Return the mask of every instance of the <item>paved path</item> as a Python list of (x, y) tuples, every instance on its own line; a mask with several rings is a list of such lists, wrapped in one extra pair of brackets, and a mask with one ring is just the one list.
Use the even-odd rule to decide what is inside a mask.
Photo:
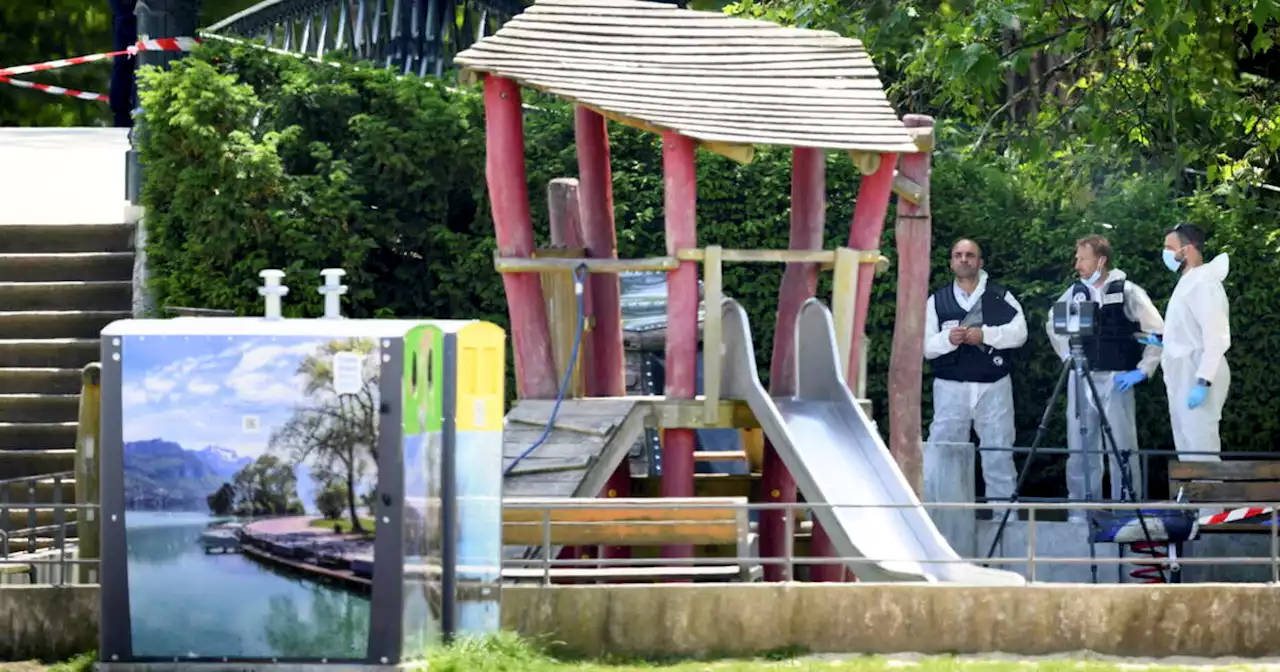
[(127, 128), (47, 128), (0, 128), (0, 210), (0, 224), (118, 224), (123, 222), (126, 202), (125, 168), (126, 152), (129, 148)]
[(273, 518), (252, 523), (245, 527), (249, 532), (257, 534), (286, 534), (303, 533), (336, 536), (331, 529), (311, 527), (311, 523), (318, 518), (309, 516), (296, 516), (292, 517)]

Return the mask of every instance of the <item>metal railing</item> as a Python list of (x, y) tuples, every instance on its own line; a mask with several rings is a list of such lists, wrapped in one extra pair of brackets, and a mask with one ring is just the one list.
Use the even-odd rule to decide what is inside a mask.
[[(552, 529), (601, 523), (553, 521), (551, 512), (559, 510), (616, 510), (637, 508), (635, 503), (614, 503), (607, 500), (566, 499), (554, 502), (504, 502), (504, 509), (541, 510), (540, 532), (543, 543), (535, 557), (503, 558), (504, 567), (536, 567), (542, 570), (541, 583), (551, 585), (557, 568), (664, 567), (747, 565), (782, 565), (784, 580), (794, 579), (797, 566), (838, 564), (849, 566), (856, 576), (858, 565), (881, 563), (917, 563), (925, 567), (943, 564), (970, 564), (1001, 568), (1026, 564), (1028, 583), (1038, 583), (1037, 568), (1047, 565), (1104, 565), (1146, 567), (1160, 566), (1163, 571), (1197, 565), (1266, 566), (1270, 568), (1270, 585), (1280, 585), (1280, 537), (1278, 521), (1279, 503), (1161, 502), (1123, 503), (1072, 502), (1048, 502), (986, 503), (972, 502), (909, 504), (754, 503), (738, 505), (715, 502), (701, 503), (684, 501), (664, 508), (656, 499), (653, 508), (705, 509), (761, 511), (785, 511), (784, 551), (779, 558), (741, 555), (689, 558), (556, 559), (556, 543)], [(1019, 522), (1027, 526), (1025, 555), (1014, 556), (937, 558), (927, 557), (816, 557), (795, 555), (796, 513), (809, 513), (821, 509), (916, 509), (931, 511), (964, 510), (968, 511), (1016, 509), (1028, 512), (1027, 519)], [(1037, 524), (1054, 522), (1037, 518), (1038, 512), (1068, 509), (1096, 511), (1146, 511), (1145, 519), (1154, 520), (1151, 510), (1180, 511), (1206, 509), (1225, 509), (1239, 507), (1269, 507), (1269, 551), (1265, 557), (1242, 556), (1154, 558), (1135, 556), (1124, 557), (1053, 555), (1047, 556), (1037, 551)], [(688, 526), (689, 521), (637, 521), (615, 524), (638, 527)], [(602, 574), (600, 580), (617, 581)], [(1080, 544), (1087, 545), (1087, 538), (1081, 537)], [(753, 534), (744, 528), (740, 534)]]
[(267, 46), (294, 53), (322, 58), (331, 53), (339, 53), (406, 74), (442, 76), (449, 68), (454, 55), (486, 35), (491, 34), (510, 18), (524, 10), (524, 0), (266, 0), (206, 28), (204, 33), (263, 40)]
[[(0, 480), (0, 583), (58, 584), (77, 583), (79, 572), (73, 573), (69, 570), (80, 565), (96, 565), (97, 559), (79, 557), (79, 523), (85, 519), (84, 511), (98, 508), (96, 504), (79, 504), (75, 502), (74, 471), (62, 472)], [(50, 501), (41, 501), (41, 489), (51, 489)], [(12, 492), (25, 490), (25, 496), (14, 498)], [(52, 522), (43, 522), (47, 518), (52, 518)]]

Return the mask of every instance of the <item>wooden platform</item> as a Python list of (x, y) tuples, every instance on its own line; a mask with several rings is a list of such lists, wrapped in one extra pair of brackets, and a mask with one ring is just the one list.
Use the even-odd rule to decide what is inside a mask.
[[(519, 463), (505, 479), (504, 496), (527, 497), (571, 497), (596, 496), (604, 486), (610, 475), (626, 456), (630, 447), (644, 431), (647, 412), (638, 398), (563, 400), (551, 431), (545, 441)], [(522, 400), (516, 402), (507, 416), (504, 431), (504, 470), (541, 437), (551, 416), (554, 400)]]

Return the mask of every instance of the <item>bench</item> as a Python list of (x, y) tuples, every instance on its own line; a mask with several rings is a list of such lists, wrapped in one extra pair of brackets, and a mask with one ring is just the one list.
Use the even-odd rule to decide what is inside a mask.
[[(1212, 504), (1280, 502), (1280, 461), (1255, 461), (1234, 460), (1217, 462), (1169, 461), (1169, 475), (1170, 499), (1178, 499), (1181, 492), (1180, 502), (1201, 502)], [(1200, 534), (1213, 533), (1271, 533), (1270, 514), (1264, 514), (1247, 521), (1218, 523), (1199, 527)]]
[[(673, 544), (708, 545), (733, 545), (740, 559), (750, 556), (752, 536), (744, 497), (697, 498), (503, 498), (503, 545), (538, 548), (541, 553), (544, 546), (609, 546), (652, 547)], [(745, 563), (737, 564), (665, 566), (551, 567), (503, 567), (503, 579), (515, 581), (541, 581), (549, 576), (552, 581), (584, 581), (588, 580), (633, 581), (675, 579), (753, 581), (761, 574), (759, 564)]]

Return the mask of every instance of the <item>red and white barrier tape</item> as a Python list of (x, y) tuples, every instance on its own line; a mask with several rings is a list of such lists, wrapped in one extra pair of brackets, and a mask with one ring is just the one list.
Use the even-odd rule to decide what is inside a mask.
[(53, 95), (65, 95), (84, 100), (96, 100), (109, 103), (109, 97), (103, 94), (66, 88), (52, 85), (37, 83), (0, 76), (0, 81), (22, 88), (26, 88), (41, 91)]
[(1198, 519), (1198, 524), (1202, 526), (1230, 523), (1271, 513), (1273, 507), (1245, 507), (1230, 510), (1225, 512), (1203, 516)]
[(107, 101), (108, 97), (101, 94), (19, 80), (11, 79), (11, 75), (18, 75), (50, 70), (127, 55), (132, 56), (141, 51), (190, 51), (202, 41), (198, 38), (186, 37), (140, 40), (128, 49), (49, 61), (45, 62), (4, 68), (0, 68), (0, 81), (19, 87), (37, 90), (54, 95), (66, 95), (85, 100), (96, 100)]

